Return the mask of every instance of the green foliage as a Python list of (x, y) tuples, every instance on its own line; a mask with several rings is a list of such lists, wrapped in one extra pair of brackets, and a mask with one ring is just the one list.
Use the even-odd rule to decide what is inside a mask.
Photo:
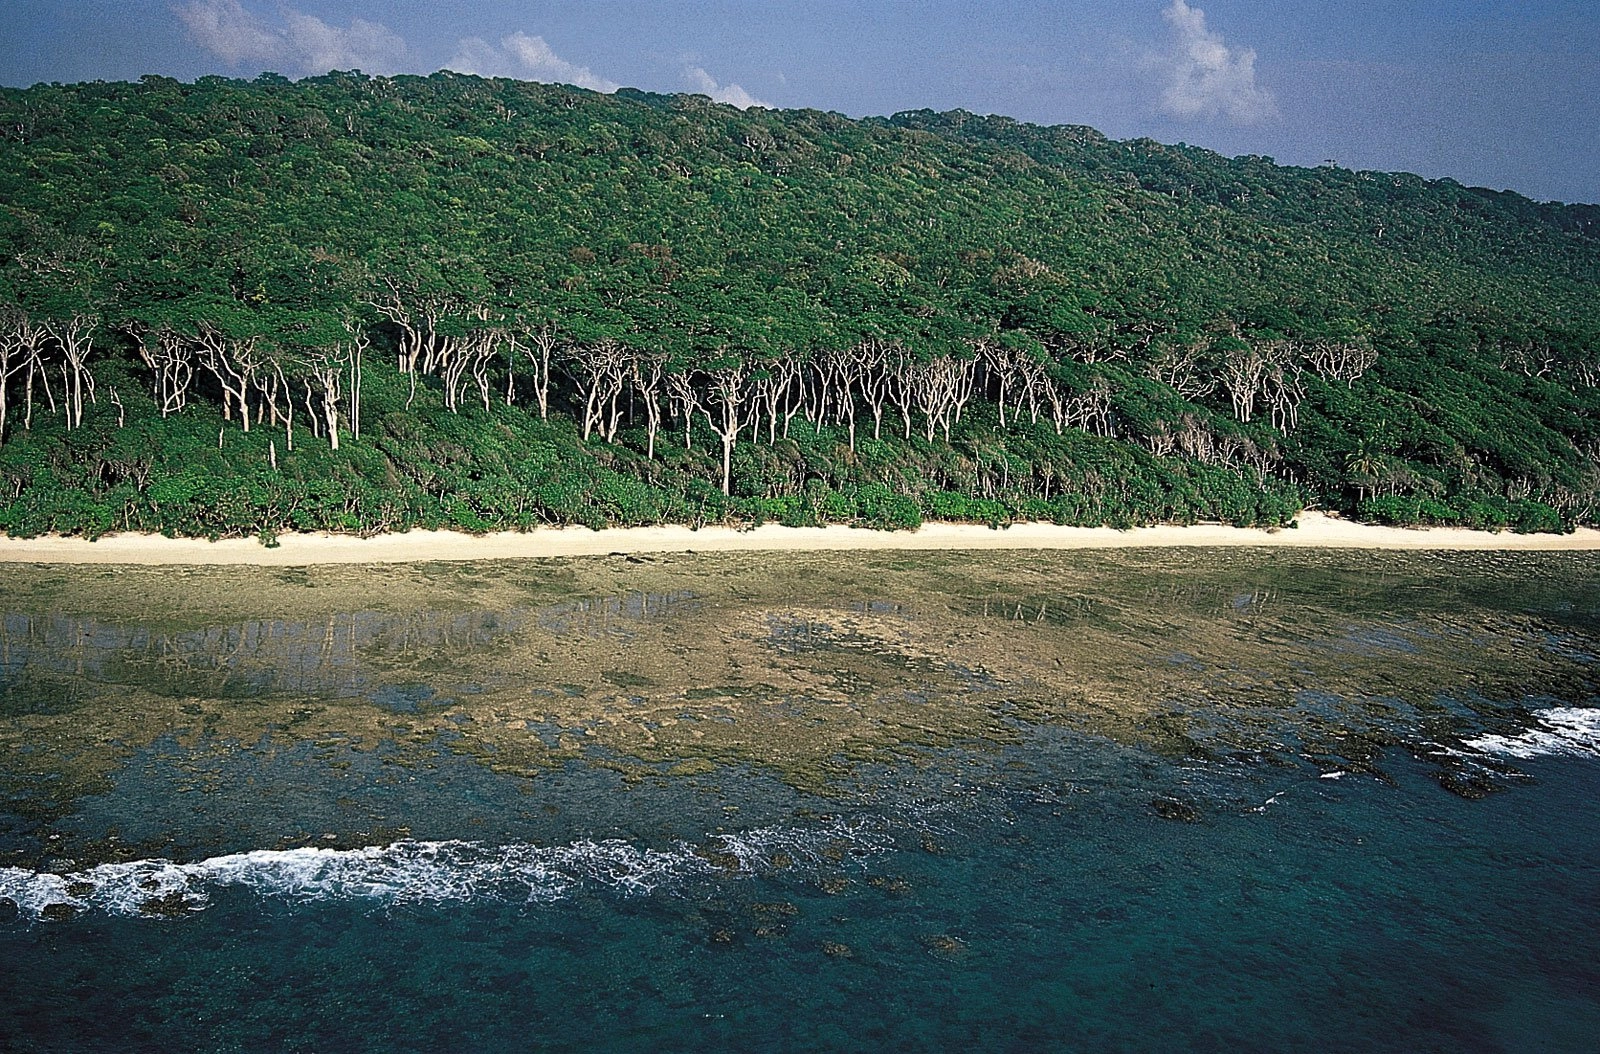
[[(446, 527), (474, 532), (573, 523), (855, 522), (904, 529), (927, 519), (1129, 525), (1154, 521), (1286, 524), (1307, 501), (1383, 522), (1555, 531), (1600, 517), (1600, 212), (1388, 173), (1293, 168), (1145, 141), (1115, 143), (1090, 130), (922, 111), (860, 122), (817, 111), (739, 111), (692, 97), (596, 92), (451, 74), (387, 79), (337, 73), (301, 81), (166, 78), (0, 91), (0, 316), (94, 322), (97, 390), (80, 429), (38, 409), (26, 429), (14, 404), (0, 436), (0, 528), (14, 534), (140, 530), (209, 537)], [(1069, 397), (1106, 396), (1105, 417), (1061, 430), (1025, 415), (1001, 428), (988, 377), (949, 440), (902, 439), (891, 412), (881, 439), (799, 419), (775, 442), (748, 429), (732, 451), (729, 496), (720, 492), (720, 442), (698, 418), (684, 450), (681, 425), (664, 422), (652, 459), (638, 408), (611, 443), (582, 439), (571, 378), (557, 377), (548, 421), (528, 405), (448, 409), (437, 380), (397, 372), (398, 327), (371, 307), (387, 280), (414, 302), (476, 305), (579, 344), (611, 340), (661, 356), (669, 373), (742, 363), (757, 375), (788, 359), (873, 338), (905, 348), (915, 360), (968, 356), (978, 340), (1036, 364)], [(203, 326), (248, 341), (300, 383), (306, 358), (360, 331), (371, 339), (362, 394), (362, 435), (332, 451), (299, 408), (292, 452), (283, 427), (222, 420), (220, 384), (199, 371), (189, 406), (164, 415), (139, 350), (167, 332), (196, 336)], [(1356, 378), (1309, 374), (1294, 426), (1238, 420), (1217, 375), (1225, 361), (1278, 340), (1371, 348), (1377, 364)], [(438, 332), (465, 339), (480, 322), (445, 311)], [(1171, 363), (1187, 353), (1205, 384), (1183, 385)]]

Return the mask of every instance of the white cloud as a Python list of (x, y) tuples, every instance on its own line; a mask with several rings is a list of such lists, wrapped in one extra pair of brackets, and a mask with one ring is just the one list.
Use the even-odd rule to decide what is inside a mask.
[(735, 83), (721, 84), (702, 67), (690, 65), (685, 67), (684, 75), (687, 82), (698, 92), (708, 96), (717, 102), (729, 104), (741, 109), (755, 107), (772, 108), (769, 104), (754, 97), (740, 85)]
[(502, 40), (503, 46), (520, 61), (534, 79), (551, 80), (605, 93), (613, 92), (621, 86), (617, 83), (594, 75), (588, 68), (575, 65), (557, 56), (541, 36), (532, 36), (519, 31)]
[(501, 39), (498, 47), (476, 37), (463, 39), (457, 44), (456, 54), (445, 67), (460, 73), (491, 77), (500, 76), (554, 83), (564, 83), (604, 93), (611, 93), (621, 87), (618, 83), (597, 75), (588, 68), (574, 64), (557, 55), (542, 37), (519, 31)]
[(238, 0), (194, 0), (174, 8), (177, 17), (185, 24), (196, 43), (231, 64), (252, 60), (263, 60), (277, 58), (284, 41), (256, 17), (243, 9)]
[[(410, 57), (405, 40), (383, 25), (356, 17), (343, 29), (294, 8), (279, 5), (275, 19), (258, 15), (238, 0), (182, 0), (171, 8), (197, 45), (231, 65), (254, 63), (275, 65), (283, 72), (318, 74), (332, 70), (358, 68), (370, 73), (394, 73)], [(459, 39), (453, 56), (444, 68), (461, 73), (569, 84), (603, 93), (615, 92), (621, 85), (557, 54), (543, 37), (518, 30), (494, 43), (477, 36)], [(739, 108), (770, 107), (736, 83), (721, 84), (687, 55), (683, 56), (685, 81), (694, 90)]]
[(1277, 104), (1271, 93), (1256, 84), (1255, 50), (1227, 45), (1221, 35), (1207, 28), (1204, 11), (1190, 6), (1185, 0), (1174, 0), (1162, 14), (1172, 29), (1172, 44), (1167, 52), (1149, 57), (1146, 66), (1161, 77), (1160, 111), (1179, 118), (1225, 119), (1236, 124), (1260, 123), (1277, 115)]
[(335, 28), (312, 16), (286, 10), (284, 16), (287, 26), (286, 38), (293, 53), (297, 55), (305, 68), (319, 72), (331, 69), (361, 68), (370, 72), (388, 72), (394, 70), (405, 54), (406, 46), (400, 37), (380, 24), (354, 17), (348, 29)]
[(509, 59), (505, 54), (480, 37), (463, 38), (457, 44), (455, 56), (446, 63), (444, 68), (462, 74), (490, 77), (509, 75)]
[(347, 28), (334, 27), (314, 16), (286, 7), (280, 8), (278, 24), (273, 24), (244, 8), (238, 0), (190, 0), (173, 8), (197, 44), (233, 65), (248, 62), (278, 63), (295, 73), (321, 74), (333, 69), (359, 69), (375, 73), (395, 72), (407, 52), (403, 39), (383, 25), (355, 17)]

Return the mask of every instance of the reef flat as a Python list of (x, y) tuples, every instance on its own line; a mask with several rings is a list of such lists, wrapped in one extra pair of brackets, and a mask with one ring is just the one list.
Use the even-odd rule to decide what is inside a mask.
[[(424, 782), (446, 756), (519, 781), (536, 797), (541, 776), (578, 762), (640, 781), (747, 768), (808, 794), (844, 794), (870, 765), (934, 765), (943, 749), (995, 751), (1045, 727), (1176, 756), (1381, 773), (1383, 752), (1395, 746), (1429, 758), (1448, 788), (1484, 794), (1499, 780), (1496, 769), (1448, 749), (1466, 737), (1526, 728), (1530, 698), (1577, 703), (1594, 695), (1599, 556), (1581, 553), (1419, 554), (1248, 550), (1114, 552), (680, 554), (459, 564), (289, 568), (1, 568), (0, 780), (16, 820), (5, 861), (36, 866), (45, 858), (97, 861), (170, 851), (156, 822), (132, 842), (114, 824), (89, 844), (49, 827), (84, 798), (112, 794), (119, 772), (158, 745), (180, 791), (167, 800), (181, 814), (254, 793), (220, 773), (218, 761), (249, 753), (299, 757), (307, 782), (366, 767)], [(340, 843), (414, 828), (400, 809), (376, 819), (354, 810), (336, 834)], [(285, 811), (271, 843), (289, 847), (313, 832)]]

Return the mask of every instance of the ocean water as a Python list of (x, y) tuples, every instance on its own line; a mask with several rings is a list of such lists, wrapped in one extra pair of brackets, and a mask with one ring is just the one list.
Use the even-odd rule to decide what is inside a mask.
[[(7, 784), (0, 846), (0, 1051), (666, 1050), (1595, 1051), (1600, 1033), (1600, 711), (1592, 694), (1592, 607), (1543, 627), (1516, 623), (1524, 645), (1558, 652), (1581, 676), (1506, 699), (1438, 695), (1425, 713), (1303, 685), (1256, 730), (1261, 749), (1238, 749), (1229, 702), (1187, 697), (1190, 749), (1075, 722), (1010, 719), (1007, 734), (950, 739), (849, 759), (821, 782), (798, 779), (778, 765), (732, 761), (680, 771), (623, 766), (614, 750), (589, 749), (529, 776), (488, 766), (441, 722), (422, 745), (341, 743), (276, 722), (257, 738), (217, 744), (176, 716), (136, 737), (123, 725), (94, 749), (116, 755), (74, 793), (50, 795), (49, 764)], [(353, 697), (391, 722), (463, 694), (459, 671), (381, 684), (347, 662), (319, 681), (295, 646), (296, 691)], [(108, 665), (84, 661), (81, 631), (10, 653), (10, 683), (35, 686), (50, 671), (55, 710), (102, 705), (59, 702), (59, 678), (118, 688)], [(1430, 632), (1387, 613), (1380, 624), (1349, 623), (1313, 647), (1386, 668)], [(6, 719), (40, 736), (26, 760), (48, 750), (49, 706), (11, 699)], [(1328, 726), (1381, 744), (1340, 758), (1302, 740)], [(1179, 669), (1214, 660), (1180, 639), (1162, 660)], [(108, 656), (137, 647), (128, 633), (101, 631)], [(195, 690), (189, 669), (172, 704), (180, 716)], [(61, 748), (63, 781), (82, 760)], [(968, 686), (975, 701), (997, 693), (988, 682)]]

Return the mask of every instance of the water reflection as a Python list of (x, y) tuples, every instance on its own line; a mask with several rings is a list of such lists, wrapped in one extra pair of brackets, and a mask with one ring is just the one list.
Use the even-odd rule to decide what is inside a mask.
[(698, 598), (690, 591), (662, 593), (632, 592), (567, 601), (547, 606), (458, 612), (427, 610), (405, 613), (368, 610), (335, 613), (315, 621), (255, 620), (195, 629), (163, 630), (142, 623), (9, 612), (0, 617), (0, 715), (52, 712), (81, 702), (86, 684), (136, 684), (159, 693), (182, 696), (201, 693), (228, 698), (278, 694), (336, 699), (366, 697), (388, 710), (411, 712), (435, 694), (424, 685), (385, 685), (383, 667), (429, 655), (471, 653), (507, 636), (523, 636), (533, 627), (559, 635), (627, 638), (635, 622), (671, 618), (694, 610)]
[(631, 636), (635, 627), (631, 625), (640, 621), (666, 619), (695, 612), (699, 608), (697, 595), (692, 592), (682, 590), (664, 593), (630, 592), (613, 596), (587, 598), (554, 605), (537, 611), (539, 626), (557, 633), (576, 633), (592, 636)]

